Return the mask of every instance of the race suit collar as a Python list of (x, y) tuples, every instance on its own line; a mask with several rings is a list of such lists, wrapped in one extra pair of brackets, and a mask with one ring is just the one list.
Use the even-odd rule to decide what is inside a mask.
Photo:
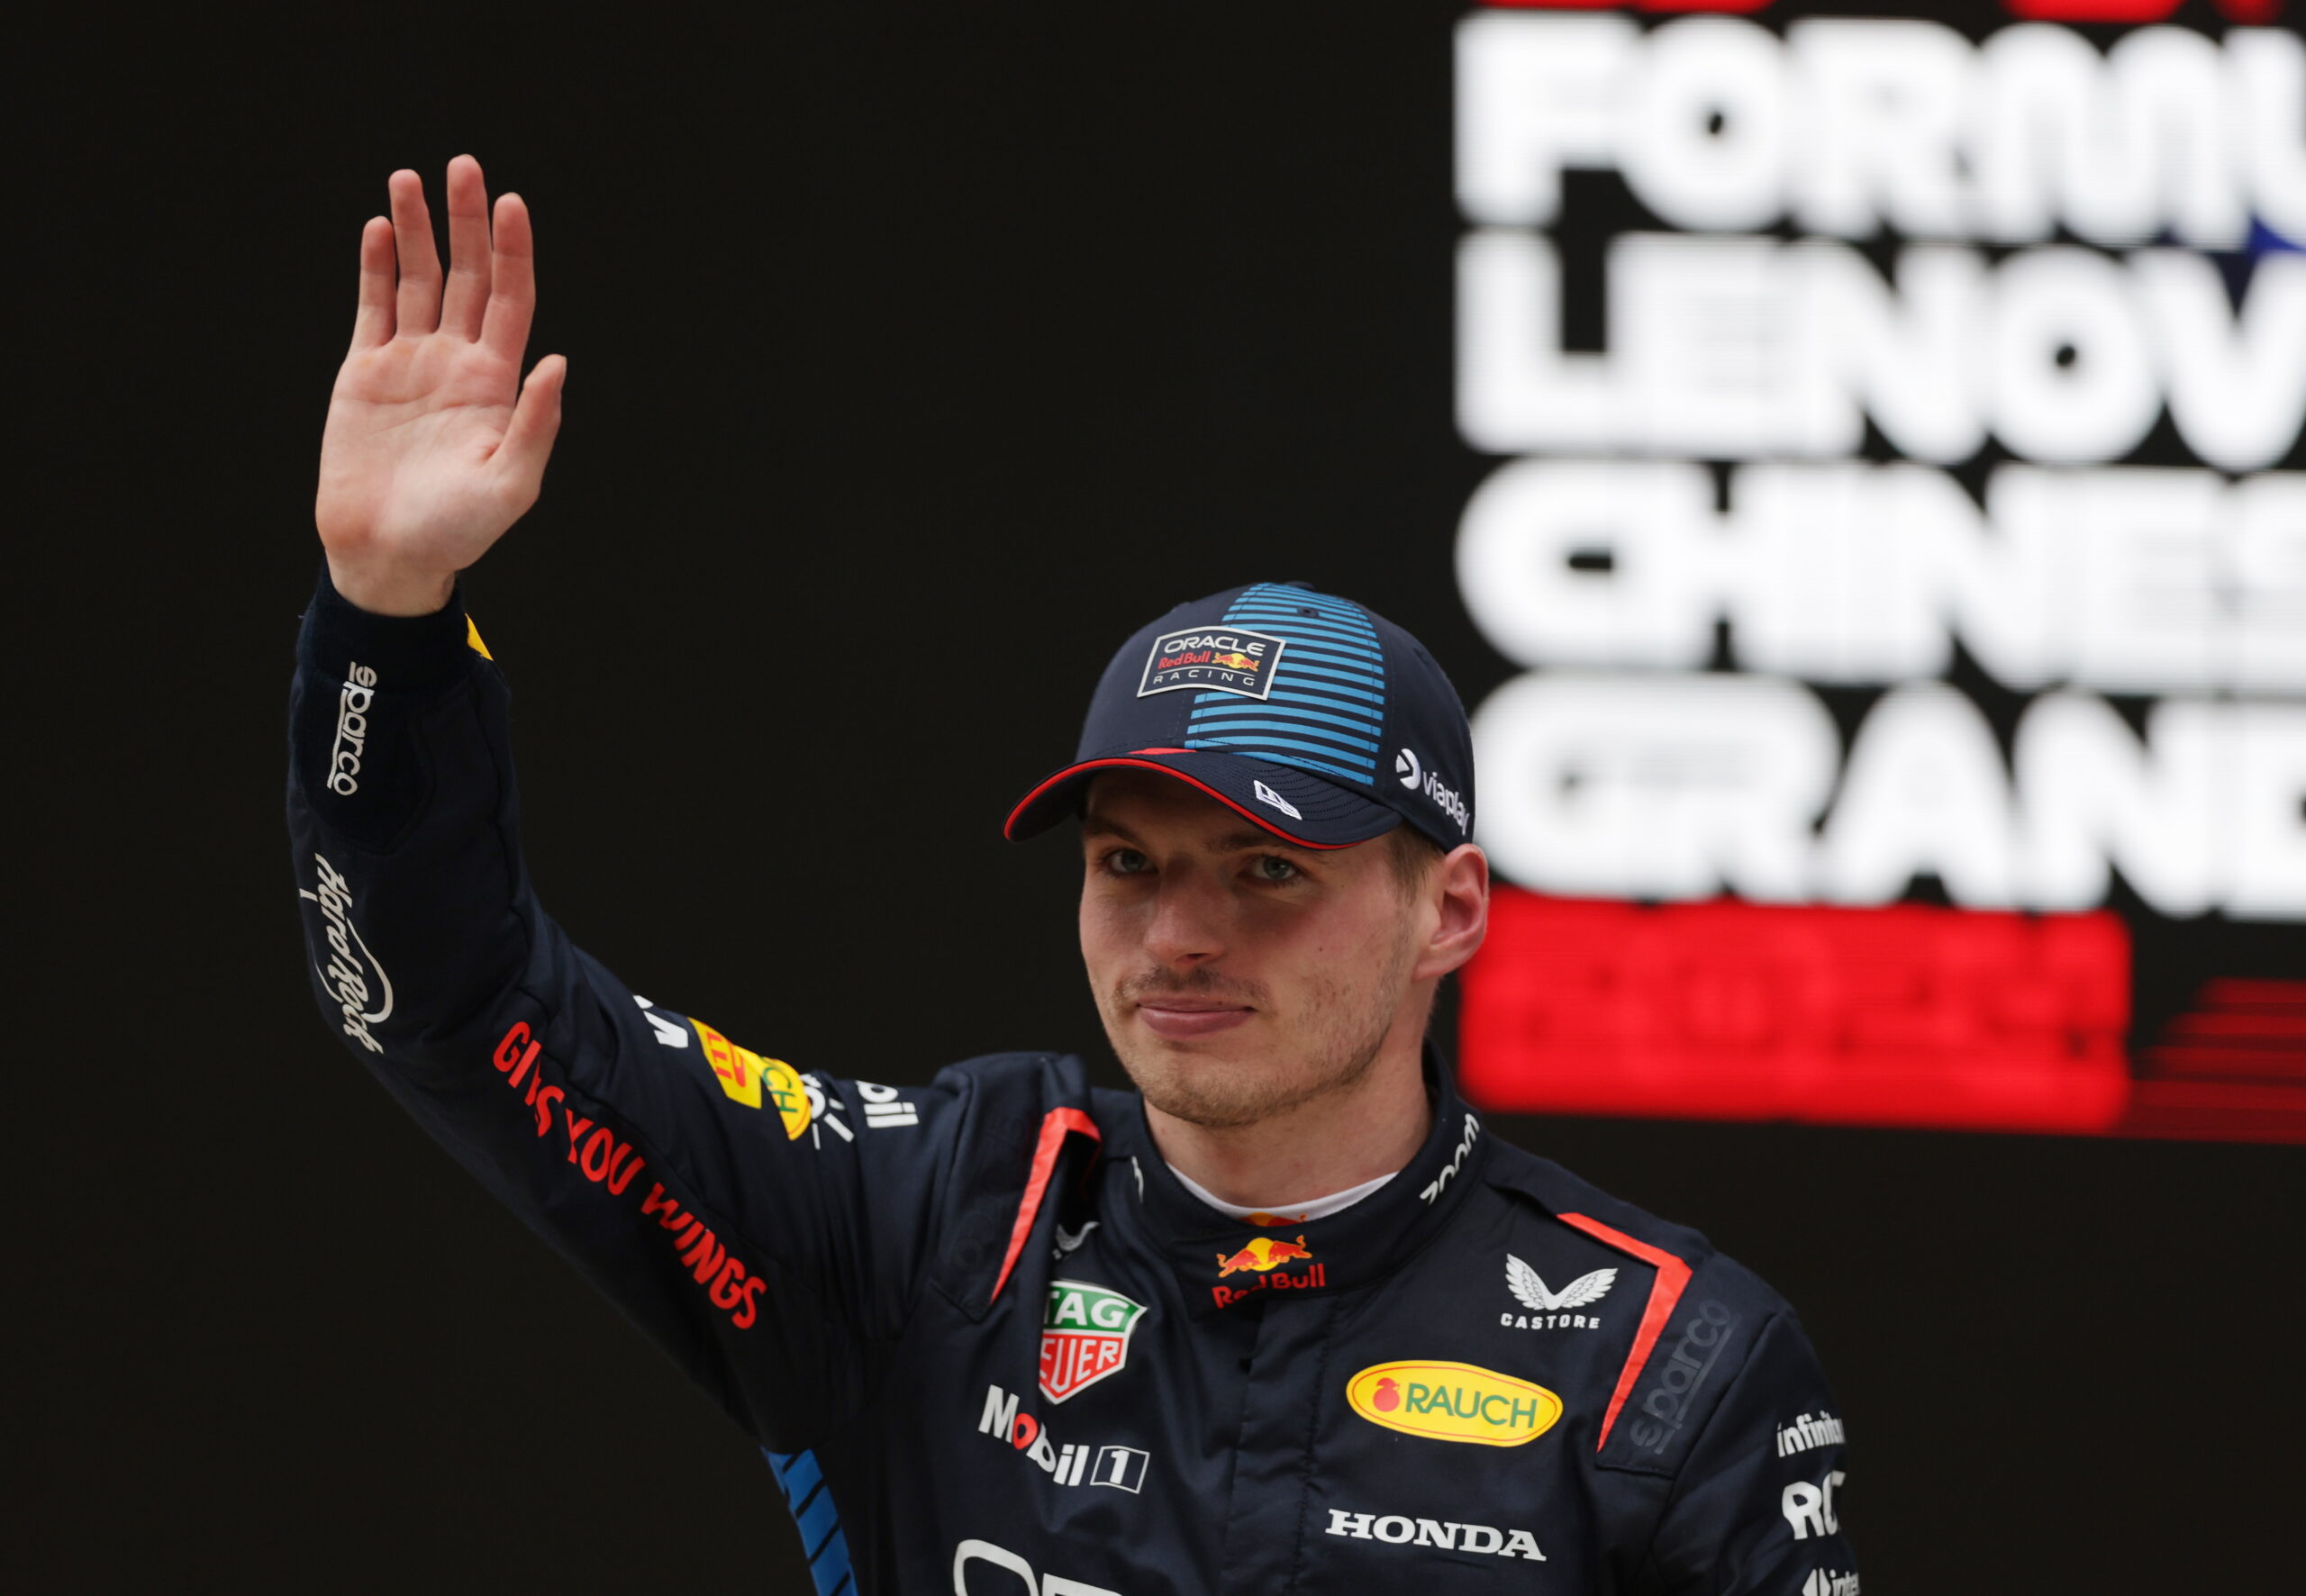
[(1424, 1076), (1434, 1122), (1422, 1146), (1398, 1174), (1373, 1194), (1330, 1216), (1260, 1229), (1215, 1211), (1187, 1191), (1159, 1156), (1144, 1119), (1141, 1099), (1135, 1100), (1130, 1139), (1137, 1176), (1122, 1206), (1131, 1224), (1172, 1265), (1195, 1317), (1212, 1315), (1277, 1290), (1295, 1294), (1347, 1292), (1371, 1284), (1397, 1269), (1437, 1235), (1476, 1178), (1488, 1152), (1480, 1122), (1458, 1096), (1446, 1065), (1430, 1042), (1423, 1054)]

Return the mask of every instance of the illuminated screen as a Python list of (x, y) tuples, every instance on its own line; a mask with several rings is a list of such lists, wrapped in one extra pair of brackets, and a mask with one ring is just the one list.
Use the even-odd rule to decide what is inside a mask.
[(2276, 0), (2012, 0), (1926, 15), (1811, 14), (1800, 5), (1492, 5), (1464, 17), (1456, 33), (1457, 427), (1493, 465), (1463, 509), (1454, 557), (1466, 612), (1519, 674), (1475, 707), (1480, 831), (1502, 881), (1491, 940), (1463, 981), (1461, 1066), (1468, 1092), (1496, 1110), (2306, 1141), (2306, 48)]

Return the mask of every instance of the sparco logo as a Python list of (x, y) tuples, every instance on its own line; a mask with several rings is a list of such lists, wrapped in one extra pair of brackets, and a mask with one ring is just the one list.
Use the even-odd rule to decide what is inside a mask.
[(1776, 1456), (1784, 1457), (1826, 1446), (1846, 1444), (1845, 1428), (1842, 1419), (1824, 1413), (1814, 1416), (1804, 1412), (1792, 1422), (1780, 1427), (1776, 1432)]
[(349, 796), (357, 792), (368, 726), (367, 716), (373, 703), (373, 691), (378, 682), (376, 669), (351, 663), (340, 694), (340, 711), (327, 785), (337, 793)]
[(344, 1033), (376, 1053), (384, 1050), (369, 1029), (391, 1016), (394, 1000), (390, 981), (365, 944), (351, 920), (352, 895), (348, 880), (322, 856), (316, 853), (316, 891), (300, 890), (299, 896), (316, 902), (322, 919), (322, 935), (330, 954), (324, 962), (315, 955), (314, 966), (330, 995), (341, 1004)]
[(1395, 1545), (1410, 1544), (1539, 1561), (1547, 1560), (1531, 1533), (1521, 1529), (1505, 1531), (1488, 1526), (1393, 1515), (1378, 1517), (1366, 1513), (1352, 1513), (1331, 1509), (1327, 1535), (1375, 1540)]
[(1689, 1402), (1710, 1376), (1728, 1330), (1738, 1323), (1740, 1317), (1718, 1301), (1709, 1301), (1699, 1305), (1696, 1317), (1685, 1328), (1666, 1362), (1657, 1383), (1639, 1405), (1639, 1416), (1630, 1428), (1635, 1443), (1659, 1453), (1684, 1425)]
[(1425, 767), (1412, 750), (1403, 748), (1398, 752), (1394, 768), (1402, 785), (1412, 790), (1420, 790), (1443, 812), (1455, 821), (1461, 833), (1467, 830), (1468, 810), (1461, 795), (1442, 783), (1437, 774)]

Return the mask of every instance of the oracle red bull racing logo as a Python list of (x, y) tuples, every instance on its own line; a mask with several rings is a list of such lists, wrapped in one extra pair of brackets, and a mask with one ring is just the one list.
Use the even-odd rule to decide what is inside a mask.
[(1268, 696), (1273, 668), (1287, 640), (1277, 635), (1233, 627), (1189, 628), (1156, 638), (1141, 678), (1138, 697), (1188, 688), (1224, 692), (1259, 700)]
[[(1211, 1289), (1217, 1306), (1226, 1307), (1261, 1289), (1315, 1289), (1326, 1285), (1326, 1265), (1316, 1262), (1303, 1233), (1293, 1240), (1267, 1236), (1257, 1236), (1233, 1253), (1215, 1255), (1220, 1280), (1242, 1273), (1255, 1277), (1238, 1288), (1217, 1284)], [(1301, 1262), (1309, 1265), (1302, 1270), (1287, 1270), (1284, 1265)]]
[(1040, 1356), (1040, 1389), (1051, 1402), (1059, 1402), (1124, 1367), (1132, 1330), (1147, 1308), (1111, 1289), (1081, 1281), (1052, 1281), (1045, 1312)]

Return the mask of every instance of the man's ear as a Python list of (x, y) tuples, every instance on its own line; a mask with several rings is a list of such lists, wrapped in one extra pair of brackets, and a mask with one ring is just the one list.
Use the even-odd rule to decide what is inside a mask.
[(1486, 856), (1476, 844), (1463, 844), (1445, 855), (1430, 877), (1428, 891), (1438, 911), (1435, 926), (1412, 974), (1415, 979), (1439, 978), (1463, 966), (1480, 948), (1486, 936), (1490, 879)]

